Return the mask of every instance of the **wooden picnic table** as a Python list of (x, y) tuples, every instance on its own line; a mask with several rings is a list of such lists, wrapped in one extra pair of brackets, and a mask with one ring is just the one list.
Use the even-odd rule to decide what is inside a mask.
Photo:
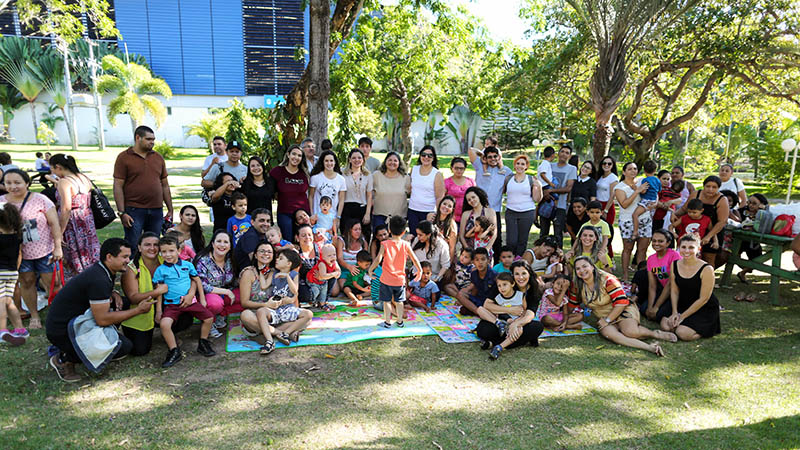
[[(733, 238), (732, 251), (725, 268), (721, 282), (721, 286), (729, 286), (734, 265), (761, 271), (770, 274), (770, 284), (769, 297), (772, 305), (779, 305), (779, 287), (781, 278), (800, 282), (800, 271), (791, 271), (781, 268), (781, 256), (784, 251), (791, 251), (792, 237), (787, 237), (764, 234), (738, 229), (732, 229)], [(766, 248), (763, 254), (751, 260), (742, 259), (740, 255), (741, 246), (744, 241), (750, 241), (759, 243)]]

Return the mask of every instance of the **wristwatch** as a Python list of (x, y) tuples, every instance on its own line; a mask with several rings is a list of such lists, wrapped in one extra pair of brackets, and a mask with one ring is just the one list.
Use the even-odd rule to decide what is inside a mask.
[(612, 322), (607, 318), (609, 317), (606, 317), (602, 319), (605, 320), (607, 324), (609, 324)]
[(121, 218), (124, 214), (127, 214), (123, 211), (117, 211), (117, 216)]

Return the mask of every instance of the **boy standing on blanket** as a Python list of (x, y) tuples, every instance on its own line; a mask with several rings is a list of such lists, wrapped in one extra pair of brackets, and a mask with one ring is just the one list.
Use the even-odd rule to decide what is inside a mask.
[[(201, 330), (197, 350), (203, 356), (210, 357), (216, 354), (208, 340), (209, 334), (214, 316), (206, 307), (206, 302), (200, 279), (192, 263), (180, 260), (177, 240), (171, 236), (161, 237), (159, 244), (160, 253), (164, 263), (157, 268), (152, 277), (152, 283), (160, 285), (153, 290), (163, 298), (163, 307), (161, 301), (156, 303), (155, 322), (159, 323), (162, 335), (169, 349), (167, 356), (162, 364), (163, 369), (172, 366), (183, 358), (171, 328), (173, 323), (182, 314), (187, 313), (202, 321)], [(195, 298), (196, 292), (200, 298), (199, 303)]]
[(392, 216), (389, 220), (389, 230), (392, 236), (388, 239), (382, 241), (380, 251), (369, 268), (368, 275), (373, 278), (373, 271), (382, 260), (382, 272), (380, 278), (380, 299), (383, 303), (384, 321), (381, 325), (385, 328), (391, 328), (390, 322), (392, 313), (396, 313), (397, 319), (396, 325), (401, 329), (404, 325), (403, 316), (406, 281), (405, 268), (407, 259), (410, 258), (416, 270), (415, 281), (419, 281), (422, 273), (422, 269), (419, 261), (414, 254), (409, 243), (402, 239), (406, 231), (407, 220), (400, 216)]

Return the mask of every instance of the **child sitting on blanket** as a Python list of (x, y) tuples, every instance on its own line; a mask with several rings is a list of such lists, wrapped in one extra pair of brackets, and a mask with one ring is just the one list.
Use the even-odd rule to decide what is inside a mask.
[(337, 280), (341, 275), (341, 271), (336, 261), (336, 248), (331, 244), (324, 244), (320, 252), (322, 258), (308, 271), (306, 279), (309, 285), (311, 292), (311, 303), (313, 307), (317, 307), (329, 312), (333, 307), (328, 303), (328, 280), (332, 278)]
[(454, 271), (454, 275), (451, 275), (452, 283), (448, 284), (444, 287), (444, 293), (453, 298), (457, 296), (459, 291), (469, 285), (471, 273), (474, 269), (474, 265), (472, 264), (473, 252), (468, 248), (462, 247), (460, 251), (458, 259), (455, 265), (451, 265), (450, 271)]
[(570, 279), (566, 274), (560, 273), (555, 276), (553, 283), (553, 287), (546, 289), (544, 294), (541, 300), (538, 312), (539, 319), (544, 326), (555, 331), (562, 331), (565, 329), (582, 329), (583, 314), (579, 312), (574, 312), (570, 313), (567, 298), (567, 294), (570, 284)]
[(412, 306), (424, 309), (427, 313), (434, 309), (440, 293), (436, 283), (431, 281), (432, 269), (431, 263), (427, 261), (423, 261), (419, 263), (422, 268), (422, 273), (420, 279), (409, 282), (407, 290), (408, 301)]
[(356, 254), (357, 264), (359, 270), (358, 274), (354, 275), (349, 271), (342, 290), (350, 301), (349, 306), (353, 307), (358, 305), (358, 301), (362, 299), (366, 295), (370, 293), (370, 283), (366, 276), (366, 271), (372, 262), (372, 258), (369, 252), (365, 250), (361, 250)]
[[(297, 322), (275, 335), (276, 340), (287, 346), (294, 342), (298, 342), (300, 334), (311, 321), (311, 311), (299, 308), (298, 295), (298, 270), (302, 263), (300, 255), (294, 249), (286, 249), (280, 251), (275, 259), (275, 271), (271, 272), (266, 284), (272, 287), (273, 295), (267, 303), (269, 324), (275, 327), (285, 323)], [(300, 317), (308, 319), (304, 322), (299, 322)]]

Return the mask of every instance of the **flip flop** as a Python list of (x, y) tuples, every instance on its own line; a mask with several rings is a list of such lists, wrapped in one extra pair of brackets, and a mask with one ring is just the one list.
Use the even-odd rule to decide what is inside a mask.
[(42, 329), (42, 324), (40, 319), (38, 318), (31, 318), (28, 327), (30, 329)]
[(752, 303), (757, 301), (757, 297), (753, 294), (749, 294), (743, 299), (746, 301)]
[(733, 297), (734, 301), (739, 302), (745, 301), (747, 296), (747, 295), (743, 293), (739, 293)]

